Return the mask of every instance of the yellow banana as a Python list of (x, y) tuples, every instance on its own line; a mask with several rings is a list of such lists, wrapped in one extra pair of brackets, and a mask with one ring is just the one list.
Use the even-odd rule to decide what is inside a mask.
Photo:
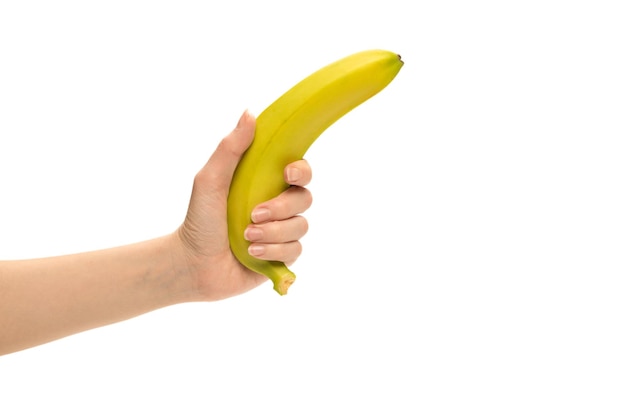
[(271, 279), (277, 292), (283, 296), (295, 279), (295, 275), (281, 262), (260, 260), (248, 254), (249, 242), (244, 239), (244, 231), (251, 221), (250, 215), (255, 206), (276, 196), (288, 188), (283, 178), (283, 172), (286, 165), (302, 158), (307, 150), (320, 134), (345, 114), (382, 90), (395, 78), (403, 64), (398, 54), (383, 50), (368, 50), (348, 56), (322, 68), (301, 81), (280, 97), (257, 117), (255, 139), (237, 166), (230, 188), (227, 206), (229, 240), (232, 252), (244, 266)]

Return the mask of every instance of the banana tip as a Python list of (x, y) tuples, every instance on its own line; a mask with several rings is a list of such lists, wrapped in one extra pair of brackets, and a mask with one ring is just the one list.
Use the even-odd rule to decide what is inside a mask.
[(279, 295), (283, 296), (287, 294), (289, 287), (293, 284), (295, 280), (295, 275), (290, 272), (285, 274), (278, 279), (274, 281), (274, 289)]

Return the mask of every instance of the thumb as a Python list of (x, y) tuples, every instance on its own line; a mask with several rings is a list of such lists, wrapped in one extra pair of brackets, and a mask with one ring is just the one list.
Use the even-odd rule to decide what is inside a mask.
[(235, 170), (243, 154), (251, 144), (254, 138), (256, 118), (246, 110), (240, 118), (234, 130), (221, 141), (203, 169), (202, 168), (201, 174), (209, 179), (208, 183), (213, 189), (224, 190), (228, 191)]

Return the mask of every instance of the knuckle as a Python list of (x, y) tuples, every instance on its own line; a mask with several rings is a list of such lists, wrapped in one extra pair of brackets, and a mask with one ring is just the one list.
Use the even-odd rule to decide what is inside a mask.
[(300, 223), (301, 230), (303, 235), (307, 233), (309, 229), (309, 224), (307, 219), (301, 216), (299, 216), (298, 219)]
[(312, 205), (313, 201), (313, 197), (311, 191), (303, 187), (304, 201), (306, 208), (308, 208)]
[(299, 256), (302, 254), (303, 248), (303, 247), (300, 241), (295, 241), (294, 243), (296, 251), (296, 255)]
[(280, 217), (283, 217), (286, 212), (287, 212), (289, 207), (289, 203), (288, 199), (280, 198), (279, 199), (275, 199), (272, 203), (273, 208), (272, 212), (278, 213)]
[(276, 221), (264, 226), (267, 228), (268, 234), (273, 242), (277, 243), (281, 243), (286, 241), (286, 235), (285, 228), (283, 228), (280, 221)]
[(302, 253), (302, 246), (299, 241), (295, 241), (290, 243), (286, 246), (282, 261), (288, 265), (293, 264), (299, 258)]

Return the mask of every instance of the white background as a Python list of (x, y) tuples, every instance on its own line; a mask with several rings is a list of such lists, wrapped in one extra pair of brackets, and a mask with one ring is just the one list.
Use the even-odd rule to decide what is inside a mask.
[(299, 277), (286, 298), (276, 295), (269, 284), (238, 298), (212, 304), (180, 305), (0, 358), (0, 416), (129, 417), (367, 416), (388, 417), (623, 417), (626, 413), (626, 196), (626, 25), (619, 1), (377, 1), (259, 2), (127, 1), (3, 1), (0, 10), (0, 259), (27, 258), (76, 252), (130, 243), (168, 233), (183, 220), (193, 177), (246, 107), (256, 114), (297, 81), (323, 65), (360, 49), (383, 48), (400, 53), (406, 65), (388, 88), (332, 126), (306, 154), (314, 170), (314, 205), (307, 214), (310, 225), (301, 259), (292, 267)]

